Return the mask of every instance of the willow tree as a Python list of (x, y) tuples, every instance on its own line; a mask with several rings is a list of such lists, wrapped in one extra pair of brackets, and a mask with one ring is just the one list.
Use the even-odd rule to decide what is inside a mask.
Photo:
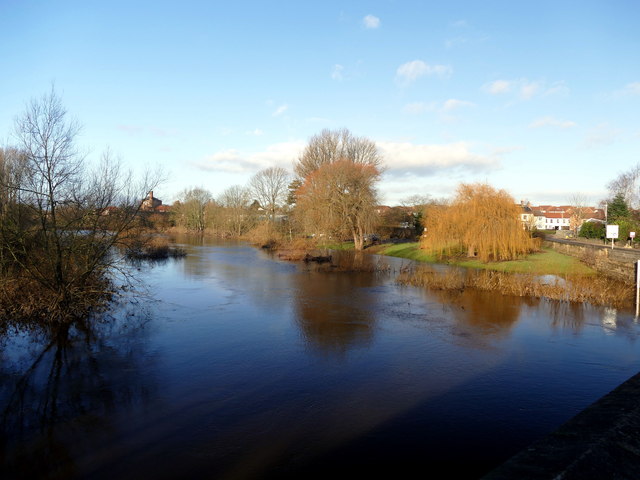
[(347, 129), (335, 130), (324, 130), (318, 135), (312, 137), (295, 166), (295, 171), (302, 185), (296, 192), (296, 211), (301, 223), (312, 227), (321, 233), (332, 234), (339, 237), (348, 235), (353, 238), (355, 250), (363, 250), (365, 236), (374, 225), (377, 200), (375, 185), (380, 177), (382, 159), (374, 142), (364, 137), (355, 137)]
[(442, 256), (466, 251), (468, 256), (477, 257), (482, 261), (491, 261), (512, 260), (535, 250), (535, 243), (523, 226), (519, 217), (520, 208), (506, 191), (496, 189), (487, 184), (478, 183), (474, 184), (462, 184), (457, 188), (456, 196), (450, 205), (428, 210), (426, 222), (427, 230), (421, 240), (421, 247)]

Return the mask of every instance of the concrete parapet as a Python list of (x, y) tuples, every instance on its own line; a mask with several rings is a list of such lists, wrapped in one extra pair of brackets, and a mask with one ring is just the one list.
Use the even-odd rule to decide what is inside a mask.
[(548, 479), (576, 480), (605, 479), (640, 479), (640, 375), (639, 373), (577, 415), (551, 434), (514, 456), (505, 463), (485, 476), (481, 480)]

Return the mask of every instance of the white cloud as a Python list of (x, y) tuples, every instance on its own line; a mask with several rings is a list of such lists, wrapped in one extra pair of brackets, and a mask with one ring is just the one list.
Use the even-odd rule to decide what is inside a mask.
[(263, 131), (260, 129), (256, 128), (255, 130), (249, 131), (246, 132), (247, 135), (260, 136), (264, 135), (264, 131)]
[(539, 90), (540, 86), (537, 82), (533, 82), (523, 81), (520, 87), (520, 94), (523, 99), (528, 100), (532, 98)]
[(460, 28), (467, 27), (468, 25), (467, 21), (463, 19), (452, 22), (450, 25), (455, 28)]
[(428, 111), (436, 111), (436, 104), (433, 102), (429, 103), (423, 102), (414, 102), (406, 105), (403, 107), (404, 112), (415, 115), (424, 113)]
[(534, 120), (529, 126), (530, 128), (553, 127), (564, 129), (575, 127), (577, 125), (575, 122), (567, 120), (561, 120), (551, 116), (547, 116)]
[(437, 102), (414, 102), (405, 105), (403, 109), (405, 113), (418, 115), (427, 112), (431, 112), (450, 113), (461, 108), (476, 106), (472, 102), (455, 99), (449, 99), (441, 103)]
[(331, 78), (335, 80), (342, 81), (343, 77), (344, 66), (343, 66), (339, 64), (335, 64), (332, 69)]
[(379, 18), (373, 15), (369, 14), (370, 15), (366, 15), (363, 19), (363, 23), (366, 29), (375, 29), (379, 27), (381, 22)]
[(493, 95), (497, 95), (515, 92), (518, 97), (523, 100), (529, 100), (537, 96), (544, 97), (557, 94), (565, 94), (570, 91), (563, 82), (555, 82), (548, 87), (544, 81), (532, 81), (525, 78), (514, 80), (510, 80), (500, 79), (483, 85), (483, 90)]
[(136, 135), (141, 133), (145, 130), (144, 127), (140, 126), (130, 125), (117, 125), (116, 128), (120, 131), (124, 132), (130, 135)]
[(376, 142), (385, 160), (387, 171), (391, 174), (413, 173), (419, 175), (428, 175), (447, 170), (461, 169), (472, 172), (493, 170), (499, 166), (500, 158), (497, 154), (483, 155), (472, 152), (466, 142), (459, 142), (447, 144), (415, 144), (407, 142)]
[(542, 96), (547, 96), (559, 94), (567, 94), (571, 91), (565, 84), (564, 82), (554, 82), (551, 86), (547, 88), (542, 92)]
[(428, 76), (435, 75), (442, 77), (446, 77), (452, 74), (452, 68), (447, 65), (430, 65), (421, 60), (413, 60), (415, 61), (408, 62), (397, 68), (396, 77), (400, 84), (407, 85), (413, 82), (419, 78), (426, 75)]
[(472, 107), (476, 105), (472, 102), (455, 99), (449, 99), (444, 102), (442, 107), (442, 111), (446, 112), (450, 112), (457, 109), (467, 107)]
[(445, 40), (444, 44), (447, 49), (449, 49), (468, 43), (469, 40), (465, 37), (457, 36), (459, 37), (456, 37)]
[(584, 147), (589, 149), (607, 146), (613, 144), (620, 135), (620, 130), (610, 127), (607, 123), (602, 123), (589, 130), (583, 144)]
[(622, 98), (632, 96), (640, 95), (640, 82), (632, 82), (627, 84), (621, 89), (613, 92), (613, 98)]
[(285, 112), (288, 108), (288, 105), (284, 104), (280, 106), (272, 113), (273, 118), (279, 116)]
[(624, 91), (629, 94), (634, 95), (640, 95), (640, 82), (633, 82), (626, 85)]
[(229, 149), (220, 151), (208, 156), (203, 161), (192, 164), (197, 168), (205, 171), (239, 173), (248, 173), (252, 174), (262, 169), (274, 166), (278, 166), (289, 169), (307, 144), (304, 140), (278, 143), (268, 146), (265, 150), (251, 153), (243, 153), (235, 149)]
[(512, 86), (510, 81), (504, 80), (497, 80), (484, 85), (484, 89), (490, 93), (494, 95), (506, 93), (510, 91)]

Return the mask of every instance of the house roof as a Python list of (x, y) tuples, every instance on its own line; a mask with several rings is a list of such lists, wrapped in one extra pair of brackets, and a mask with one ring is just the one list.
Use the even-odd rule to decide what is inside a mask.
[(555, 219), (562, 218), (570, 218), (571, 215), (567, 213), (559, 212), (548, 212), (543, 215), (547, 218), (551, 218)]

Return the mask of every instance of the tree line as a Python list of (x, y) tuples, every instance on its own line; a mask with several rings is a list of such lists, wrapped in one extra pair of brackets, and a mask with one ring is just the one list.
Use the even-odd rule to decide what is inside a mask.
[(197, 187), (184, 190), (172, 207), (173, 220), (177, 226), (196, 231), (208, 229), (220, 234), (238, 236), (246, 234), (260, 224), (267, 224), (270, 234), (318, 236), (323, 236), (337, 240), (352, 239), (356, 250), (362, 250), (365, 246), (365, 237), (376, 229), (380, 223), (376, 210), (379, 201), (376, 186), (382, 172), (382, 158), (374, 142), (367, 138), (355, 136), (347, 129), (331, 130), (326, 129), (312, 137), (293, 167), (293, 176), (283, 167), (270, 167), (256, 173), (245, 186), (236, 185), (227, 189), (215, 200), (205, 188)]

